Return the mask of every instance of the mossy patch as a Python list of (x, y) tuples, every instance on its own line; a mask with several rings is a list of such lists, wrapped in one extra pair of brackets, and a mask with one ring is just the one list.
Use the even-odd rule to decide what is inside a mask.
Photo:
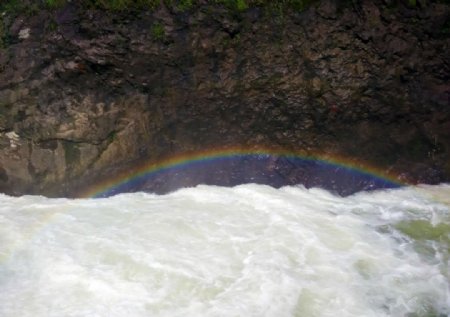
[[(175, 8), (182, 11), (187, 11), (203, 3), (198, 0), (110, 0), (79, 0), (78, 3), (82, 6), (88, 8), (95, 8), (114, 11), (123, 11), (141, 9), (146, 9), (155, 10), (163, 4), (168, 7)], [(318, 0), (231, 0), (211, 0), (209, 4), (223, 5), (231, 10), (244, 11), (252, 7), (264, 7), (269, 8), (273, 11), (278, 10), (292, 9), (298, 11), (303, 11), (310, 5)], [(36, 5), (36, 2), (31, 1), (13, 0), (0, 1), (0, 11), (17, 12), (22, 12), (32, 5)], [(67, 4), (70, 0), (45, 0), (37, 2), (38, 6), (53, 9), (61, 7)]]
[(165, 36), (165, 31), (164, 26), (160, 23), (158, 22), (154, 24), (153, 25), (151, 28), (151, 33), (153, 38), (160, 41), (164, 40)]
[[(122, 11), (140, 9), (156, 9), (160, 4), (160, 0), (81, 0), (82, 5), (86, 7), (90, 7), (107, 10), (116, 11)], [(59, 0), (63, 2), (67, 2), (67, 0)], [(60, 1), (58, 0), (50, 0), (53, 1)]]
[(20, 1), (18, 0), (7, 0), (3, 1), (0, 1), (0, 11), (3, 12), (14, 12), (22, 7)]
[(194, 7), (194, 6), (196, 3), (196, 1), (194, 0), (164, 0), (165, 5), (169, 7), (173, 7), (176, 8), (181, 11), (187, 11)]
[(65, 4), (66, 1), (64, 0), (45, 0), (45, 5), (46, 3), (47, 7), (52, 8), (57, 8)]
[(117, 138), (117, 132), (115, 131), (113, 131), (109, 133), (107, 138), (109, 143), (110, 143), (114, 142)]

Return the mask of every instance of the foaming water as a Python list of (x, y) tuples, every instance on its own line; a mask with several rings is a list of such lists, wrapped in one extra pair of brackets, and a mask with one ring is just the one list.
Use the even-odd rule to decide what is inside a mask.
[(363, 192), (343, 198), (323, 190), (298, 187), (274, 188), (262, 185), (243, 185), (232, 188), (200, 186), (161, 196), (139, 193), (120, 195), (105, 199), (70, 200), (28, 196), (17, 198), (0, 195), (0, 317), (77, 316), (334, 316), (446, 316), (450, 314), (449, 252), (450, 248), (450, 185), (409, 187), (381, 191)]

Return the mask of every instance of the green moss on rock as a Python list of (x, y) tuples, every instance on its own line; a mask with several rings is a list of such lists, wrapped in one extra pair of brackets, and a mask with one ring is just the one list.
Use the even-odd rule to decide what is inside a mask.
[(154, 39), (159, 40), (163, 40), (165, 37), (165, 33), (164, 26), (160, 23), (155, 23), (151, 28), (151, 33)]
[[(152, 10), (156, 9), (163, 4), (168, 7), (175, 8), (182, 11), (186, 11), (202, 3), (198, 0), (112, 0), (80, 0), (79, 3), (83, 6), (89, 8), (95, 8), (116, 11), (122, 11), (140, 9), (148, 9)], [(231, 10), (243, 11), (249, 8), (261, 6), (270, 7), (274, 9), (282, 10), (286, 8), (290, 8), (296, 10), (301, 11), (305, 9), (312, 3), (318, 1), (316, 0), (230, 0), (211, 0), (210, 4), (223, 5)], [(0, 3), (0, 11), (17, 12), (27, 10), (30, 6), (35, 5), (41, 6), (52, 9), (55, 9), (63, 6), (69, 2), (68, 0), (42, 0), (37, 3), (33, 1), (5, 0)]]

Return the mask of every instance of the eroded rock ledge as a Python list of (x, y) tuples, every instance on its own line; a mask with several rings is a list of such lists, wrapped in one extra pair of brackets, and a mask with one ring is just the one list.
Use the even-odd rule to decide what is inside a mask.
[(353, 1), (351, 5), (338, 5), (337, 1), (320, 1), (303, 12), (286, 12), (282, 15), (259, 8), (236, 12), (217, 5), (200, 5), (183, 12), (162, 6), (154, 12), (146, 11), (117, 13), (88, 10), (71, 3), (55, 10), (42, 10), (32, 15), (3, 14), (3, 36), (9, 39), (0, 50), (0, 191), (9, 194), (44, 194), (50, 196), (73, 196), (81, 188), (142, 161), (153, 161), (174, 154), (221, 146), (270, 147), (341, 155), (395, 172), (404, 180), (433, 183), (450, 180), (450, 40), (450, 9), (448, 4), (430, 1), (409, 8), (408, 3), (385, 1)]

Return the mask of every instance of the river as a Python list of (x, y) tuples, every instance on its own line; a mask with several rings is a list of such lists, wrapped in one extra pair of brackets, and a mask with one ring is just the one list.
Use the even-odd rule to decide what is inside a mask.
[(271, 316), (275, 317), (292, 316), (406, 316), (413, 317), (448, 316), (450, 312), (449, 252), (450, 248), (450, 185), (424, 185), (357, 193), (344, 198), (322, 189), (293, 186), (276, 189), (265, 185), (246, 184), (234, 187), (200, 186), (182, 189), (166, 195), (132, 193), (97, 199), (51, 199), (39, 196), (10, 197), (0, 194), (0, 317), (121, 316), (224, 316)]

